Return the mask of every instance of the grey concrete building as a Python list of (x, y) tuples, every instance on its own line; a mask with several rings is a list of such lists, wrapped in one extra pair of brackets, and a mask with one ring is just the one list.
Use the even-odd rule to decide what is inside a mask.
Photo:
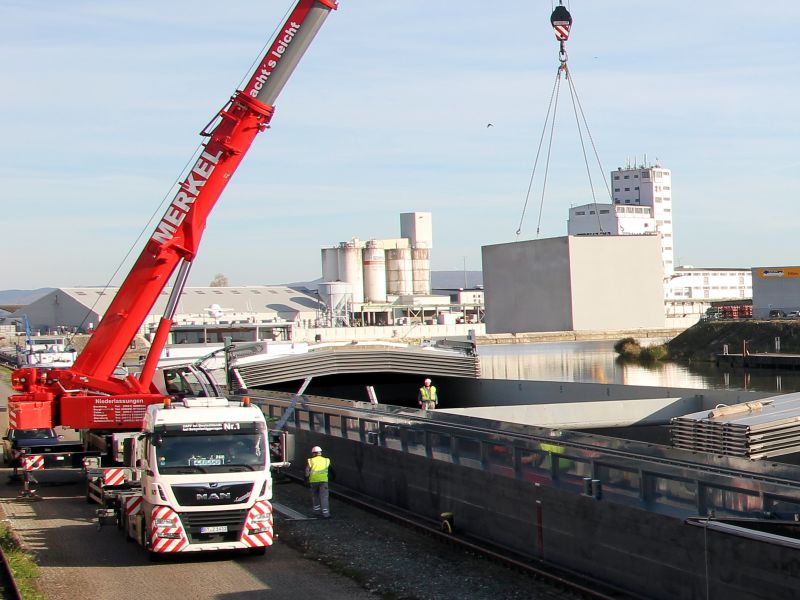
[(662, 328), (665, 324), (663, 297), (663, 269), (659, 236), (642, 236), (571, 236), (486, 246), (482, 247), (487, 333), (516, 333), (521, 332), (621, 330), (643, 328)]

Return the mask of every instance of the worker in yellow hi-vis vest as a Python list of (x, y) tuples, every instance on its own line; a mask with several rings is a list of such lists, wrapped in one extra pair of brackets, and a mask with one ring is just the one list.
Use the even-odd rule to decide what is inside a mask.
[(437, 388), (432, 385), (431, 379), (425, 378), (423, 386), (419, 388), (418, 401), (423, 410), (431, 410), (435, 409), (438, 402)]
[(312, 500), (312, 508), (315, 516), (325, 518), (330, 518), (329, 499), (329, 480), (334, 478), (333, 468), (330, 459), (322, 456), (322, 449), (318, 446), (314, 446), (311, 451), (313, 456), (308, 459), (305, 474), (311, 490)]

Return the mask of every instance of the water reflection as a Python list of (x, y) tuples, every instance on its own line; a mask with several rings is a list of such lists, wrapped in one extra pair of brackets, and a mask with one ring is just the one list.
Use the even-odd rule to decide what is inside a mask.
[(725, 389), (743, 389), (785, 393), (800, 391), (800, 375), (796, 371), (759, 369), (755, 370), (734, 369), (729, 367), (718, 367), (712, 363), (694, 363), (690, 364), (660, 363), (650, 366), (620, 361), (613, 349), (614, 341), (585, 341), (500, 345), (482, 345), (478, 348), (481, 359), (481, 371), (484, 378), (497, 379), (563, 381), (696, 388)]

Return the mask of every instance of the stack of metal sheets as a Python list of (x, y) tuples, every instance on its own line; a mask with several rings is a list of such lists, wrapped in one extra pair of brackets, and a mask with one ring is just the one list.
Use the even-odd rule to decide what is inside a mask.
[(714, 409), (673, 418), (670, 427), (671, 439), (675, 447), (724, 455), (750, 458), (754, 460), (800, 452), (800, 393), (794, 393), (731, 406), (720, 406)]

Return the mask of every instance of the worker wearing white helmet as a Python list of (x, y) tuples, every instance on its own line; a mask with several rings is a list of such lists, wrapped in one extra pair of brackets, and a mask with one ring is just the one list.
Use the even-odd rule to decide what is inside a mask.
[(315, 446), (311, 449), (312, 457), (308, 459), (305, 474), (311, 490), (312, 500), (312, 508), (315, 516), (325, 518), (330, 518), (329, 499), (329, 480), (334, 478), (333, 468), (330, 459), (322, 456), (322, 450), (319, 446)]
[(423, 386), (419, 388), (418, 401), (423, 410), (431, 410), (435, 409), (438, 402), (437, 386), (433, 386), (430, 378), (426, 378), (423, 383)]

